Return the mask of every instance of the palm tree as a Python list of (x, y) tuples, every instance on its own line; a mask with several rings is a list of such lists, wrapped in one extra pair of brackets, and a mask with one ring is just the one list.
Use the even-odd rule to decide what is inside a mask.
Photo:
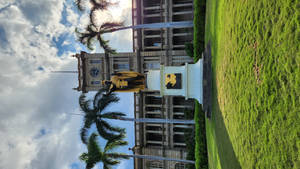
[(120, 163), (119, 159), (123, 158), (124, 159), (128, 159), (128, 157), (122, 156), (116, 156), (115, 153), (110, 153), (111, 150), (119, 146), (125, 145), (129, 144), (125, 141), (120, 140), (123, 138), (116, 139), (112, 139), (107, 142), (103, 150), (101, 148), (98, 144), (96, 138), (97, 140), (97, 134), (93, 133), (89, 138), (87, 148), (88, 148), (88, 152), (86, 153), (82, 153), (79, 158), (86, 163), (86, 169), (90, 169), (94, 167), (98, 162), (102, 162), (103, 164), (103, 168), (106, 169), (110, 169), (111, 167), (112, 166)]
[(99, 133), (103, 138), (108, 140), (118, 136), (119, 137), (121, 135), (116, 135), (110, 132), (118, 132), (121, 134), (125, 132), (124, 129), (119, 128), (110, 126), (108, 122), (105, 121), (105, 119), (112, 119), (126, 121), (130, 121), (138, 123), (165, 123), (172, 124), (170, 123), (185, 124), (195, 124), (194, 120), (167, 119), (155, 118), (137, 118), (139, 119), (125, 117), (126, 114), (119, 112), (110, 112), (102, 113), (107, 106), (112, 103), (117, 103), (120, 99), (113, 93), (108, 95), (104, 95), (105, 89), (100, 89), (97, 93), (94, 98), (93, 103), (93, 109), (89, 108), (90, 106), (91, 100), (86, 100), (86, 95), (82, 94), (79, 99), (79, 103), (82, 111), (83, 111), (84, 121), (84, 126), (81, 130), (81, 138), (84, 144), (87, 144), (87, 134), (90, 127), (94, 122), (97, 127)]
[[(118, 4), (119, 3), (114, 3), (107, 0), (89, 0), (90, 3), (92, 7), (91, 6), (90, 13), (90, 23), (86, 28), (85, 32), (83, 33), (79, 32), (77, 28), (75, 30), (78, 36), (78, 40), (83, 44), (87, 46), (88, 49), (93, 50), (92, 44), (95, 40), (96, 38), (99, 43), (100, 47), (102, 47), (106, 54), (105, 56), (107, 60), (108, 58), (107, 54), (110, 53), (115, 53), (117, 52), (108, 45), (109, 40), (104, 40), (101, 35), (104, 33), (102, 29), (107, 29), (107, 27), (112, 28), (110, 27), (115, 27), (119, 25), (122, 26), (123, 24), (119, 22), (106, 23), (106, 24), (101, 25), (99, 30), (96, 28), (95, 19), (94, 13), (98, 10), (107, 10), (108, 7), (111, 6)], [(83, 0), (75, 0), (75, 3), (77, 7), (80, 11), (84, 11), (86, 9), (85, 8), (83, 4)]]
[[(86, 100), (86, 98), (85, 94), (81, 94), (80, 98), (79, 99), (79, 104), (84, 116), (84, 125), (81, 130), (80, 133), (81, 139), (84, 144), (87, 144), (87, 139), (88, 131), (92, 124), (96, 124), (96, 125), (98, 132), (104, 139), (109, 140), (118, 137), (118, 138), (122, 137), (125, 133), (125, 129), (124, 128), (114, 127), (104, 120), (103, 117), (107, 113), (101, 114), (106, 107), (110, 104), (119, 101), (119, 98), (114, 95), (116, 94), (104, 95), (105, 89), (100, 89), (94, 97), (93, 104), (92, 108), (90, 108), (90, 100)], [(113, 133), (115, 132), (119, 133), (117, 134)]]
[[(195, 124), (194, 120), (187, 120), (169, 119), (149, 118), (139, 118), (139, 119), (124, 117), (127, 115), (126, 114), (119, 112), (96, 113), (92, 111), (88, 110), (82, 108), (83, 111), (86, 111), (85, 114), (81, 114), (84, 115), (84, 126), (81, 130), (81, 138), (83, 143), (87, 145), (87, 136), (88, 130), (93, 123), (96, 123), (97, 128), (99, 133), (104, 139), (109, 140), (118, 137), (118, 138), (122, 137), (125, 133), (124, 129), (119, 128), (110, 126), (108, 122), (105, 121), (105, 119), (112, 119), (126, 121), (130, 121), (138, 123), (166, 123), (171, 124), (175, 123), (180, 124)], [(121, 133), (119, 134), (119, 136), (107, 131), (112, 131)], [(83, 99), (83, 95), (81, 95), (81, 99)], [(84, 101), (87, 103), (90, 101)]]
[[(92, 5), (91, 12), (92, 13), (96, 10), (107, 10), (108, 7), (114, 5), (119, 4), (117, 3), (113, 3), (106, 0), (89, 0), (90, 4)], [(85, 9), (83, 2), (83, 0), (75, 0), (75, 3), (77, 7), (80, 11), (84, 11)]]
[(122, 27), (123, 23), (119, 22), (108, 22), (103, 24), (97, 28), (95, 25), (91, 23), (86, 27), (84, 32), (80, 32), (76, 27), (75, 31), (77, 35), (78, 39), (82, 44), (86, 45), (88, 49), (93, 50), (93, 44), (95, 41), (96, 39), (99, 43), (100, 47), (102, 47), (106, 53), (113, 53), (117, 52), (108, 45), (109, 40), (104, 40), (102, 36), (103, 34), (113, 32), (111, 31), (121, 27)]
[(99, 40), (100, 45), (105, 51), (106, 52), (111, 53), (115, 53), (115, 50), (108, 46), (108, 40), (103, 40), (102, 35), (106, 33), (110, 33), (122, 30), (131, 29), (144, 29), (148, 28), (148, 29), (169, 28), (180, 28), (193, 27), (193, 22), (191, 21), (180, 21), (178, 22), (170, 22), (158, 23), (144, 24), (127, 26), (123, 26), (123, 22), (106, 22), (101, 25), (96, 27), (95, 24), (91, 23), (86, 27), (84, 32), (80, 32), (76, 27), (75, 32), (77, 33), (78, 39), (81, 43), (85, 45), (91, 50), (93, 50), (92, 46), (95, 39)]
[(120, 163), (119, 159), (139, 158), (153, 160), (160, 160), (173, 161), (185, 163), (189, 163), (193, 164), (196, 162), (189, 160), (177, 159), (164, 157), (145, 155), (136, 155), (134, 154), (132, 155), (120, 153), (110, 152), (114, 149), (120, 146), (126, 145), (127, 143), (119, 139), (117, 139), (109, 140), (106, 144), (103, 151), (102, 150), (100, 146), (98, 144), (96, 139), (97, 135), (93, 133), (90, 137), (88, 143), (88, 151), (87, 153), (83, 153), (80, 155), (80, 159), (86, 163), (86, 169), (88, 169), (92, 168), (99, 162), (103, 162), (104, 169), (110, 169), (111, 166)]
[[(102, 47), (106, 53), (105, 58), (108, 59), (108, 55), (106, 54), (112, 53), (112, 54), (117, 52), (108, 45), (109, 41), (110, 40), (104, 40), (102, 36), (102, 35), (106, 33), (110, 33), (121, 30), (130, 29), (138, 29), (147, 28), (151, 29), (160, 28), (178, 28), (193, 27), (193, 23), (192, 21), (170, 22), (158, 23), (144, 24), (128, 26), (124, 26), (122, 22), (106, 22), (99, 26), (95, 23), (95, 19), (94, 12), (98, 10), (107, 10), (108, 7), (114, 5), (119, 4), (110, 2), (107, 0), (89, 0), (89, 1), (92, 6), (90, 12), (90, 24), (86, 27), (84, 32), (80, 32), (76, 27), (75, 31), (78, 37), (78, 39), (82, 44), (86, 45), (88, 49), (93, 50), (92, 46), (95, 41), (95, 38), (99, 43), (100, 47)], [(80, 11), (84, 11), (83, 0), (75, 0), (76, 5)]]
[[(90, 20), (90, 21), (92, 25), (96, 26), (95, 21), (95, 17), (94, 15), (95, 11), (99, 10), (101, 11), (106, 10), (109, 8), (107, 7), (113, 6), (118, 4), (118, 2), (114, 3), (107, 0), (89, 0), (89, 1), (91, 5), (90, 14), (89, 13), (90, 17), (89, 16)], [(77, 7), (80, 11), (84, 11), (85, 9), (85, 8), (83, 4), (83, 0), (75, 0), (75, 3)]]

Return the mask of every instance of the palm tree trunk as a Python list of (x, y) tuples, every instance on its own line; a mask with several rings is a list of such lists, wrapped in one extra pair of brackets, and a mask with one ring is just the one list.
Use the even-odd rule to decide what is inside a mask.
[(115, 29), (111, 32), (120, 31), (118, 30), (133, 29), (140, 29), (144, 28), (153, 29), (158, 28), (156, 29), (161, 28), (182, 28), (193, 27), (193, 21), (180, 21), (178, 22), (165, 22), (159, 23), (143, 24), (137, 25), (127, 26), (120, 28)]
[(184, 120), (172, 119), (168, 119), (152, 118), (140, 118), (136, 119), (134, 118), (122, 117), (119, 116), (115, 118), (121, 120), (126, 121), (130, 121), (138, 123), (165, 123), (169, 124), (173, 123), (184, 124), (195, 124), (195, 121), (193, 120)]
[[(138, 155), (132, 154), (134, 155), (128, 154), (119, 154), (119, 156), (127, 158), (138, 158), (143, 159), (154, 160), (169, 161), (173, 161), (177, 162), (186, 163), (195, 164), (195, 161), (190, 160), (178, 159), (171, 158), (158, 156), (144, 155)], [(110, 156), (109, 154), (106, 155)]]

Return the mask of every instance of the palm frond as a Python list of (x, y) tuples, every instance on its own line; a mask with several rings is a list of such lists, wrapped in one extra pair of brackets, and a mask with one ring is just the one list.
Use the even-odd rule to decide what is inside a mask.
[(88, 157), (89, 161), (88, 159), (86, 167), (88, 169), (92, 169), (95, 165), (95, 164), (101, 160), (101, 156), (102, 152), (100, 147), (97, 142), (96, 137), (97, 139), (97, 135), (93, 133), (90, 138), (89, 140), (88, 149)]
[(104, 23), (100, 26), (100, 29), (109, 29), (107, 30), (115, 28), (119, 28), (125, 25), (124, 24), (123, 22), (106, 22)]
[(75, 28), (75, 32), (77, 37), (77, 40), (84, 45), (86, 45), (89, 50), (94, 50), (93, 45), (95, 42), (96, 37), (98, 33), (97, 30), (97, 28), (91, 24), (89, 24), (85, 29), (85, 31), (83, 32), (79, 31), (79, 29), (77, 28)]
[(84, 162), (87, 162), (88, 160), (88, 154), (86, 153), (82, 153), (79, 157), (80, 160)]
[(95, 15), (95, 12), (98, 10), (94, 7), (92, 7), (89, 15), (90, 22), (93, 26), (97, 27), (96, 20), (97, 19)]
[(81, 129), (80, 132), (80, 136), (83, 143), (86, 144), (88, 143), (87, 134), (88, 136), (88, 131), (93, 123), (94, 122), (93, 119), (86, 117), (84, 120), (84, 125)]
[(87, 44), (86, 45), (89, 50), (94, 50), (93, 43), (94, 45), (95, 40), (94, 39), (96, 38), (93, 37), (89, 37), (87, 40)]
[(108, 165), (106, 166), (111, 165), (115, 165), (120, 163), (120, 161), (119, 160), (115, 160), (107, 158), (106, 158), (104, 162), (105, 163)]
[[(125, 25), (124, 24), (123, 22), (107, 22), (105, 23), (104, 23), (100, 25), (100, 29), (105, 30), (103, 29), (107, 29), (106, 32), (111, 32), (108, 30), (115, 28), (119, 28)], [(98, 8), (94, 6), (95, 7), (92, 7), (89, 15), (90, 23), (94, 26), (98, 28), (99, 26), (99, 24), (96, 24), (97, 19), (102, 19), (96, 16), (98, 15), (94, 15), (96, 14), (94, 13), (100, 9)]]
[(102, 152), (101, 147), (98, 145), (97, 140), (97, 136), (99, 136), (95, 133), (92, 133), (90, 137), (89, 136), (88, 145), (88, 151), (90, 152), (94, 152), (96, 154), (98, 152)]
[(117, 5), (118, 3), (119, 2), (114, 3), (106, 0), (99, 0), (101, 1), (94, 0), (90, 0), (91, 5), (98, 10), (108, 10), (106, 9), (110, 6)]
[(83, 107), (85, 103), (86, 99), (86, 95), (83, 93), (82, 93), (79, 98), (79, 103), (80, 107)]
[(95, 34), (99, 33), (98, 30), (98, 28), (92, 24), (90, 23), (85, 29), (86, 32), (95, 33)]
[(116, 50), (111, 48), (108, 44), (109, 42), (109, 40), (104, 40), (99, 34), (97, 37), (97, 41), (98, 40), (100, 45), (104, 50), (107, 54), (108, 53), (115, 54), (116, 52)]
[(103, 169), (110, 169), (112, 168), (108, 165), (104, 164), (103, 167)]
[(119, 140), (115, 141), (111, 141), (109, 140), (106, 145), (104, 149), (104, 152), (107, 152), (112, 150), (118, 147), (128, 145), (128, 142), (127, 141)]
[(79, 10), (80, 12), (81, 10), (81, 12), (85, 10), (85, 9), (82, 3), (82, 0), (75, 0), (75, 4)]
[(118, 134), (115, 134), (108, 131), (108, 129), (102, 125), (103, 121), (96, 121), (96, 127), (98, 132), (101, 137), (107, 140), (111, 140), (119, 136)]
[(92, 110), (89, 108), (90, 102), (89, 100), (86, 100), (86, 98), (85, 94), (82, 93), (79, 98), (79, 104), (82, 111), (86, 114)]
[(75, 33), (77, 37), (77, 39), (80, 43), (84, 44), (86, 40), (86, 36), (87, 36), (85, 32), (82, 32), (78, 30), (80, 29), (76, 27), (75, 29)]
[(117, 118), (121, 116), (125, 116), (127, 115), (121, 112), (107, 112), (102, 114), (101, 113), (102, 118), (113, 119), (119, 119)]
[[(103, 162), (103, 168), (106, 169), (111, 169), (111, 166), (121, 163), (118, 159), (128, 159), (129, 156), (125, 154), (117, 153), (107, 153), (106, 151), (102, 151), (101, 147), (98, 145), (97, 138), (98, 135), (96, 133), (92, 133), (90, 137), (89, 138), (87, 148), (88, 148), (88, 152), (86, 153), (82, 153), (79, 158), (86, 163), (86, 168), (89, 169), (93, 168), (98, 162)], [(106, 143), (106, 146), (105, 146), (107, 150), (112, 150), (116, 145), (119, 146), (126, 144), (121, 140), (125, 137), (123, 136), (122, 138), (110, 140)], [(110, 149), (107, 148), (112, 148)]]
[(96, 107), (100, 109), (98, 110), (102, 112), (108, 105), (112, 103), (117, 103), (120, 99), (113, 93), (108, 94), (110, 95), (104, 95), (98, 102), (98, 106)]
[(100, 29), (100, 30), (92, 23), (91, 23), (86, 27), (84, 32), (79, 31), (77, 27), (75, 30), (76, 36), (77, 36), (77, 40), (88, 47), (91, 50), (93, 50), (92, 45), (94, 44), (95, 40), (99, 41), (100, 48), (101, 46), (105, 51), (107, 53), (115, 54), (116, 52), (117, 51), (113, 49), (108, 45), (109, 41), (110, 40), (104, 40), (101, 35), (104, 33), (108, 33), (110, 31), (105, 31)]
[(123, 159), (129, 159), (130, 157), (123, 153), (107, 153), (105, 154), (111, 158), (121, 159), (119, 158)]
[(98, 107), (98, 103), (100, 99), (104, 97), (104, 92), (108, 91), (107, 90), (103, 88), (99, 89), (101, 90), (97, 90), (99, 91), (95, 94), (93, 102), (94, 107)]
[(87, 115), (90, 114), (94, 113), (94, 110), (90, 108), (90, 106), (91, 100), (85, 100), (85, 97), (80, 97), (79, 101), (80, 107), (82, 112)]
[(102, 120), (101, 122), (103, 127), (107, 130), (110, 131), (121, 133), (125, 133), (125, 128), (115, 127), (111, 126), (108, 122)]

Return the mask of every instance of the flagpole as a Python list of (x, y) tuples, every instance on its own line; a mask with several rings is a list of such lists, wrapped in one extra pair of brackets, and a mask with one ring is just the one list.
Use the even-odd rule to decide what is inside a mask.
[(51, 73), (78, 73), (78, 71), (51, 71)]

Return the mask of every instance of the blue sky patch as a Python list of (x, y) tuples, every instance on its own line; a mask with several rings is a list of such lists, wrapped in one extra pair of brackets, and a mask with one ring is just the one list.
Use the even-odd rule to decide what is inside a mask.
[(72, 26), (72, 25), (67, 19), (67, 14), (68, 16), (67, 11), (67, 9), (66, 11), (67, 7), (65, 3), (64, 2), (64, 6), (62, 12), (62, 16), (60, 22), (62, 24), (68, 27)]
[(3, 27), (0, 26), (0, 45), (4, 47), (7, 45), (8, 41), (6, 37), (6, 33)]
[[(61, 56), (65, 53), (64, 52), (72, 51), (70, 52), (76, 52), (76, 50), (74, 46), (75, 42), (75, 37), (72, 35), (68, 33), (65, 33), (61, 34), (61, 35), (57, 37), (53, 37), (52, 40), (52, 41), (57, 49), (58, 49), (57, 55), (60, 56)], [(67, 41), (68, 43), (66, 44), (63, 42)]]
[(40, 71), (44, 71), (44, 68), (41, 66), (40, 65), (37, 69)]
[(75, 162), (70, 165), (70, 169), (80, 169), (80, 164)]
[(47, 134), (47, 133), (46, 129), (42, 128), (43, 129), (39, 130), (38, 134), (33, 138), (38, 139)]

